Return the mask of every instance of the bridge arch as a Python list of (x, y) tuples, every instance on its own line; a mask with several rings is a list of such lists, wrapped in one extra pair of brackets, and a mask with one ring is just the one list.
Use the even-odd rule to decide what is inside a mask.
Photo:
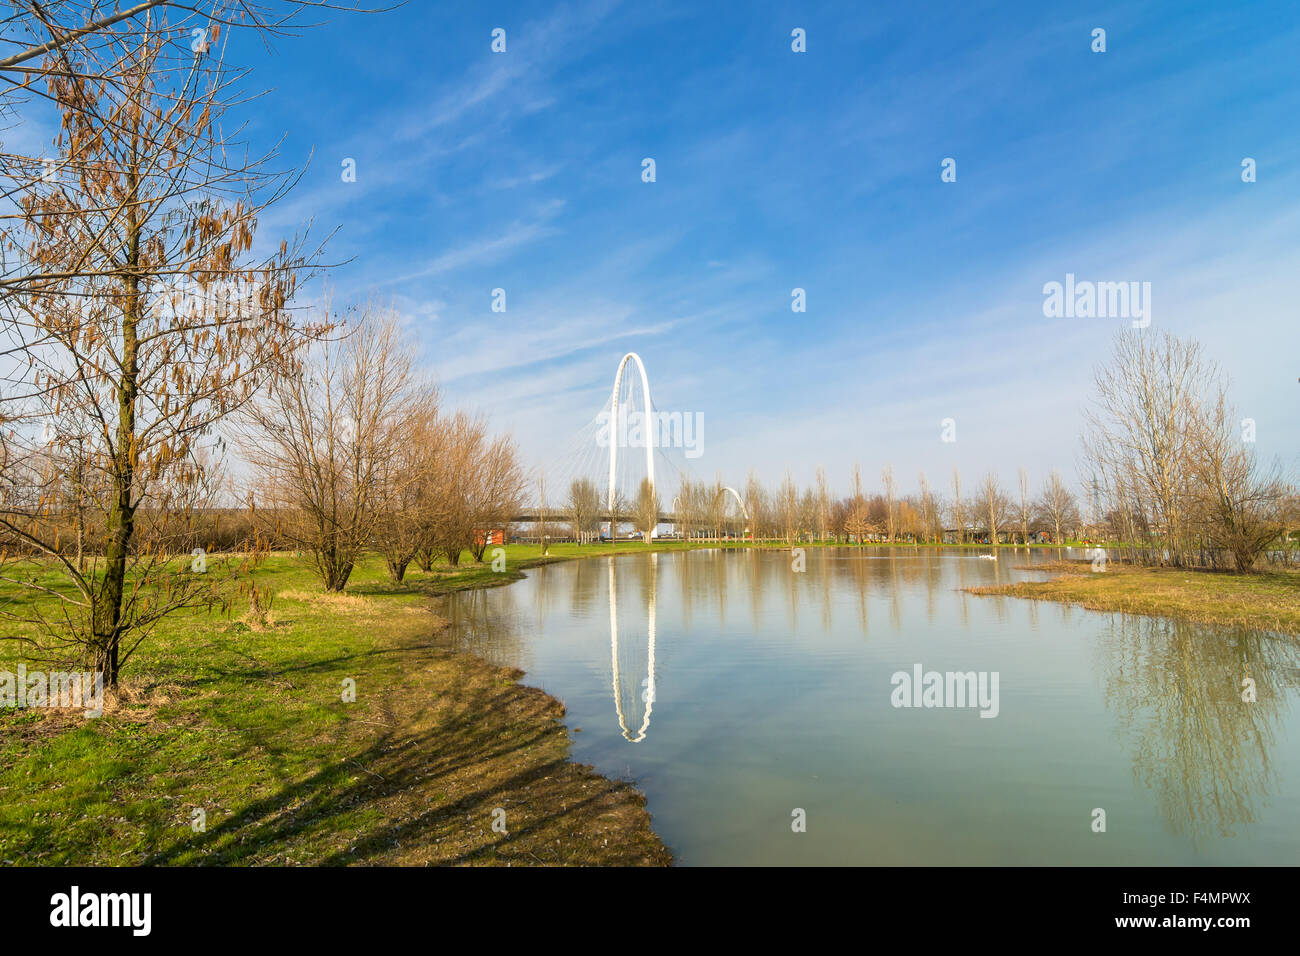
[(745, 503), (737, 491), (737, 490), (730, 486), (723, 486), (719, 492), (717, 497), (722, 497), (728, 493), (733, 497), (746, 521), (750, 521), (750, 516)]
[(636, 352), (629, 352), (624, 355), (618, 366), (614, 381), (611, 405), (609, 473), (607, 497), (607, 506), (612, 514), (615, 505), (617, 472), (617, 455), (619, 443), (622, 436), (619, 427), (619, 402), (621, 385), (624, 371), (630, 361), (634, 361), (639, 373), (646, 416), (646, 445), (645, 449), (647, 476), (652, 493), (655, 487), (654, 466), (654, 452), (657, 427), (650, 417), (652, 407), (648, 377), (642, 360)]

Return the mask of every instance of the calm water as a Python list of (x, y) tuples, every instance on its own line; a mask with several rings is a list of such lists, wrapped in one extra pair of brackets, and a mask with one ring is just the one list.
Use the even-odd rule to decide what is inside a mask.
[[(683, 864), (1289, 864), (1300, 863), (1300, 642), (1290, 636), (1097, 613), (1052, 604), (963, 594), (962, 587), (1044, 577), (1012, 566), (1056, 557), (1054, 553), (1002, 553), (996, 563), (964, 552), (809, 548), (804, 573), (794, 573), (788, 551), (702, 551), (580, 560), (538, 568), (512, 586), (453, 595), (447, 602), (455, 645), (528, 672), (526, 679), (566, 702), (575, 758), (642, 788), (657, 831)], [(891, 705), (892, 674), (924, 670), (999, 673), (999, 714), (983, 719), (976, 708), (901, 708)], [(1242, 703), (1242, 680), (1249, 675), (1258, 686), (1256, 703)], [(792, 833), (793, 809), (806, 811), (806, 833)], [(1106, 812), (1106, 833), (1091, 831), (1094, 807)]]

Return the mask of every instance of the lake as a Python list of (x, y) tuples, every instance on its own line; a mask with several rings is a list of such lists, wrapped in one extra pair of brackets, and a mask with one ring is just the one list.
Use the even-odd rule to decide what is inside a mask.
[[(1053, 603), (965, 594), (966, 587), (1045, 578), (1043, 572), (1014, 567), (1056, 559), (1057, 551), (1000, 550), (996, 562), (956, 548), (806, 548), (802, 572), (789, 550), (724, 549), (580, 559), (529, 570), (526, 579), (501, 588), (462, 592), (447, 598), (451, 645), (526, 671), (525, 681), (565, 701), (574, 758), (644, 791), (654, 826), (681, 864), (1086, 865), (1295, 864), (1300, 861), (1300, 644), (1294, 636), (1087, 611)], [(1243, 702), (1244, 679), (1253, 679), (1257, 700)]]

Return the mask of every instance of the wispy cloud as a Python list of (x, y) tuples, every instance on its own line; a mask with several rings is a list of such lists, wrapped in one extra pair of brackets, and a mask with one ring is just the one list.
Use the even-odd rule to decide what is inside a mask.
[(548, 223), (563, 208), (563, 203), (557, 200), (545, 207), (536, 220), (512, 222), (499, 234), (480, 238), (440, 254), (421, 269), (392, 278), (388, 283), (395, 286), (421, 278), (438, 276), (469, 267), (499, 262), (520, 247), (553, 234), (558, 231)]

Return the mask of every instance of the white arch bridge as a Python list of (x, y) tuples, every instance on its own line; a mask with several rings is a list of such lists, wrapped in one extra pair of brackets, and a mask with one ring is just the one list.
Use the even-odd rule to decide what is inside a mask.
[[(551, 463), (550, 476), (540, 481), (528, 496), (534, 501), (511, 519), (518, 522), (563, 521), (566, 509), (563, 505), (573, 480), (584, 479), (597, 486), (603, 506), (598, 520), (603, 523), (627, 522), (644, 481), (658, 501), (665, 471), (676, 472), (679, 482), (684, 479), (705, 487), (706, 483), (692, 476), (688, 464), (675, 462), (671, 456), (683, 434), (682, 413), (661, 413), (653, 406), (649, 378), (642, 358), (635, 352), (628, 352), (619, 360), (609, 398), (591, 423), (581, 430), (572, 446)], [(751, 514), (737, 488), (716, 483), (711, 504), (715, 507), (721, 497), (733, 502), (740, 518), (748, 523)], [(667, 508), (659, 511), (659, 523), (679, 524), (680, 498), (675, 494)], [(626, 375), (630, 365), (634, 367), (634, 374)], [(624, 383), (631, 385), (624, 396)]]

